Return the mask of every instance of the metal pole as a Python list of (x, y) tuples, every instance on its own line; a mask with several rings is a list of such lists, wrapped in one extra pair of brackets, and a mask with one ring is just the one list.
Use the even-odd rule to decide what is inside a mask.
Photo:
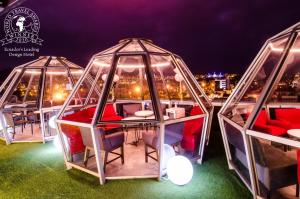
[(11, 140), (9, 139), (9, 135), (7, 129), (7, 128), (3, 114), (2, 110), (4, 109), (0, 110), (0, 121), (3, 128), (3, 132), (4, 138), (6, 142), (7, 145), (11, 144)]
[(50, 56), (44, 66), (42, 70), (41, 82), (40, 86), (41, 86), (40, 92), (40, 96), (39, 101), (38, 108), (40, 112), (40, 118), (41, 128), (42, 140), (44, 144), (45, 142), (45, 124), (43, 112), (42, 107), (43, 109), (43, 101), (45, 92), (44, 89), (45, 89), (46, 77), (47, 68), (52, 58), (51, 56)]
[(57, 134), (59, 138), (60, 143), (62, 148), (64, 160), (65, 164), (67, 168), (68, 171), (70, 169), (73, 168), (66, 163), (69, 161), (68, 149), (67, 149), (65, 141), (63, 136), (64, 136), (62, 132), (61, 126), (60, 125), (62, 124), (58, 124), (56, 121), (55, 123), (56, 129), (58, 134)]
[(44, 114), (41, 108), (40, 110), (40, 118), (41, 128), (42, 140), (45, 145), (45, 121)]
[(103, 166), (102, 161), (101, 154), (102, 142), (100, 141), (101, 139), (99, 129), (95, 128), (91, 128), (91, 131), (93, 143), (96, 160), (97, 168), (98, 171), (100, 184), (103, 185), (105, 182), (105, 178)]

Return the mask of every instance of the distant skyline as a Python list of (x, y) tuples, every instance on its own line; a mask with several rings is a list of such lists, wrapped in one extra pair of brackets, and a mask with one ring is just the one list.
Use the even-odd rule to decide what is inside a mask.
[[(49, 55), (64, 56), (71, 61), (85, 67), (92, 55), (116, 44), (119, 40), (129, 37), (138, 37), (149, 38), (157, 45), (181, 56), (194, 74), (218, 72), (228, 72), (243, 73), (260, 49), (266, 39), (296, 23), (300, 20), (299, 8), (300, 4), (299, 0), (280, 1), (268, 0), (239, 1), (227, 0), (213, 0), (209, 1), (197, 0), (184, 1), (176, 0), (153, 1), (139, 0), (118, 1), (106, 0), (75, 1), (69, 0), (58, 1), (26, 0), (21, 6), (27, 7), (35, 11), (41, 22), (40, 36), (44, 41), (40, 49), (39, 55)], [(32, 59), (16, 58), (8, 57), (1, 45), (0, 50), (0, 71), (7, 73), (14, 67)], [(4, 37), (3, 23), (5, 15), (0, 17), (0, 40)], [(37, 45), (30, 45), (37, 48)], [(10, 46), (19, 46), (15, 44)]]

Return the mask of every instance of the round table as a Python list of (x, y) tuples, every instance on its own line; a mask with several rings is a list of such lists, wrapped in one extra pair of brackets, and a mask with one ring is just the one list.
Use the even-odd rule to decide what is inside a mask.
[(287, 134), (292, 137), (300, 140), (300, 129), (291, 129), (287, 131)]
[(126, 117), (120, 120), (124, 121), (128, 121), (137, 120), (141, 120), (142, 118), (141, 117), (131, 116), (130, 117)]
[(24, 108), (29, 104), (24, 103), (20, 104), (15, 103), (13, 104), (7, 104), (3, 107), (6, 108)]
[(145, 117), (145, 118), (153, 115), (155, 113), (153, 111), (147, 110), (141, 110), (143, 111), (139, 111), (135, 112), (135, 116), (140, 117)]
[[(168, 120), (169, 118), (169, 116), (163, 115), (164, 120)], [(155, 119), (155, 116), (149, 116), (151, 117), (146, 117), (146, 119)]]
[[(148, 120), (152, 120), (156, 118), (155, 117), (154, 115), (151, 116), (142, 118), (142, 117), (131, 116), (129, 117), (123, 118), (122, 121), (126, 121), (139, 120), (144, 119)], [(165, 115), (163, 116), (164, 120), (168, 120), (169, 118), (170, 117)]]

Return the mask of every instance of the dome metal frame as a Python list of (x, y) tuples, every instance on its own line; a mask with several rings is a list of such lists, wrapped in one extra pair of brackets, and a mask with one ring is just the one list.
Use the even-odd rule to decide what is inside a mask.
[[(197, 157), (199, 163), (202, 163), (204, 150), (205, 146), (208, 142), (211, 122), (212, 118), (213, 107), (204, 92), (180, 57), (155, 45), (149, 40), (134, 38), (121, 40), (117, 45), (94, 55), (88, 64), (84, 73), (75, 86), (73, 91), (61, 109), (57, 121), (57, 129), (59, 133), (60, 141), (63, 147), (65, 162), (67, 169), (75, 168), (93, 175), (99, 177), (100, 184), (104, 184), (106, 179), (117, 179), (140, 178), (156, 178), (160, 179), (162, 175), (162, 155), (164, 140), (164, 130), (166, 125), (174, 124), (180, 122), (202, 118), (204, 120), (199, 148), (197, 152), (198, 156)], [(156, 175), (140, 176), (119, 176), (109, 177), (105, 176), (103, 169), (103, 164), (101, 160), (101, 143), (98, 142), (99, 138), (99, 130), (96, 126), (108, 124), (116, 124), (123, 125), (129, 122), (127, 121), (101, 121), (100, 119), (102, 116), (107, 102), (110, 89), (112, 88), (114, 76), (116, 73), (119, 57), (140, 56), (145, 70), (145, 78), (149, 87), (150, 99), (153, 104), (154, 119), (147, 119), (131, 120), (129, 123), (133, 124), (150, 123), (159, 127), (159, 137), (160, 141), (159, 154), (159, 170)], [(166, 56), (170, 57), (172, 62), (179, 71), (183, 78), (183, 79), (196, 102), (202, 110), (202, 114), (171, 120), (165, 120), (160, 105), (160, 99), (157, 90), (151, 65), (150, 55)], [(96, 111), (91, 123), (86, 123), (64, 120), (63, 117), (68, 108), (69, 104), (91, 69), (95, 60), (111, 55), (112, 59), (107, 77), (99, 96), (99, 99), (96, 106)], [(69, 153), (68, 144), (65, 139), (62, 130), (61, 125), (71, 125), (89, 128), (92, 135), (97, 167), (97, 171), (92, 171), (75, 163), (73, 163)], [(138, 44), (139, 51), (134, 50), (125, 51), (123, 50), (133, 43)], [(92, 93), (95, 89), (96, 79), (95, 82), (94, 87), (90, 88), (90, 92), (88, 96), (91, 97)], [(87, 98), (82, 107), (88, 106), (89, 98)]]
[[(234, 90), (222, 107), (218, 114), (219, 122), (224, 145), (229, 169), (234, 170), (252, 194), (254, 198), (261, 197), (265, 197), (260, 184), (257, 167), (257, 161), (255, 158), (256, 148), (254, 144), (254, 139), (258, 139), (270, 142), (279, 143), (288, 146), (300, 148), (300, 142), (287, 137), (281, 137), (263, 132), (254, 128), (256, 122), (261, 111), (265, 109), (270, 119), (270, 110), (276, 108), (300, 108), (299, 101), (295, 103), (280, 101), (272, 101), (273, 95), (283, 77), (285, 72), (288, 68), (288, 64), (289, 55), (293, 53), (292, 51), (300, 37), (300, 23), (297, 23), (267, 40), (258, 53), (244, 74)], [(263, 65), (269, 57), (269, 55), (277, 50), (278, 58), (269, 73), (265, 72), (266, 79), (261, 87), (257, 92), (259, 93), (256, 97), (254, 101), (248, 101), (244, 98), (253, 82), (255, 82), (260, 71), (264, 71)], [(247, 170), (243, 170), (236, 162), (237, 158), (233, 151), (237, 149), (244, 152), (246, 157)], [(282, 41), (281, 47), (277, 49), (274, 45)], [(244, 119), (241, 115), (250, 114)]]
[[(12, 71), (0, 87), (1, 98), (0, 99), (0, 121), (3, 128), (3, 136), (0, 136), (0, 139), (2, 139), (8, 144), (22, 142), (42, 142), (44, 143), (49, 140), (53, 140), (55, 136), (46, 136), (46, 126), (50, 127), (46, 122), (45, 114), (51, 112), (58, 112), (61, 106), (53, 106), (47, 107), (44, 105), (45, 89), (47, 78), (46, 74), (47, 74), (56, 69), (58, 70), (65, 69), (65, 74), (64, 72), (52, 72), (55, 75), (60, 75), (58, 73), (64, 73), (63, 75), (66, 75), (68, 79), (68, 83), (73, 87), (76, 82), (72, 74), (71, 70), (75, 71), (79, 70), (81, 75), (83, 68), (69, 61), (65, 57), (47, 56), (40, 56), (39, 58), (16, 67)], [(7, 111), (13, 111), (16, 109), (22, 109), (22, 112), (33, 111), (37, 113), (40, 117), (42, 140), (30, 140), (22, 141), (12, 140), (9, 132), (7, 126), (3, 113)], [(16, 90), (18, 85), (23, 77), (28, 71), (28, 74), (33, 73), (30, 75), (30, 79), (27, 86), (26, 92), (22, 97), (22, 105), (26, 105), (26, 99), (31, 91), (31, 87), (33, 79), (38, 75), (38, 85), (36, 100), (29, 106), (24, 107), (17, 103), (10, 104), (9, 99)], [(52, 78), (51, 80), (51, 90), (52, 88)], [(50, 99), (54, 101), (56, 100)]]

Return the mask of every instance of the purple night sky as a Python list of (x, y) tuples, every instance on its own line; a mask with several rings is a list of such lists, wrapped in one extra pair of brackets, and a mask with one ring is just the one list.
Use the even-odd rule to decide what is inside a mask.
[[(217, 0), (210, 0), (206, 1), (200, 0), (129, 0), (125, 1), (109, 0), (91, 0), (87, 1), (77, 0), (48, 1), (44, 0), (27, 0), (21, 6), (27, 7), (35, 11), (41, 22), (40, 36), (44, 41), (39, 55), (48, 55), (65, 56), (71, 61), (85, 67), (92, 55), (115, 44), (121, 39), (129, 37), (140, 37), (152, 39), (156, 44), (181, 56), (188, 65), (193, 73), (202, 73), (216, 71), (242, 73), (252, 60), (266, 39), (299, 21), (300, 17), (299, 9), (300, 5), (300, 0), (253, 0), (249, 1)], [(32, 59), (16, 58), (9, 57), (0, 46), (0, 71), (2, 75), (16, 66)], [(3, 23), (5, 15), (0, 17), (0, 39), (4, 37)], [(30, 45), (38, 48), (36, 44)], [(20, 44), (12, 44), (17, 47)]]

